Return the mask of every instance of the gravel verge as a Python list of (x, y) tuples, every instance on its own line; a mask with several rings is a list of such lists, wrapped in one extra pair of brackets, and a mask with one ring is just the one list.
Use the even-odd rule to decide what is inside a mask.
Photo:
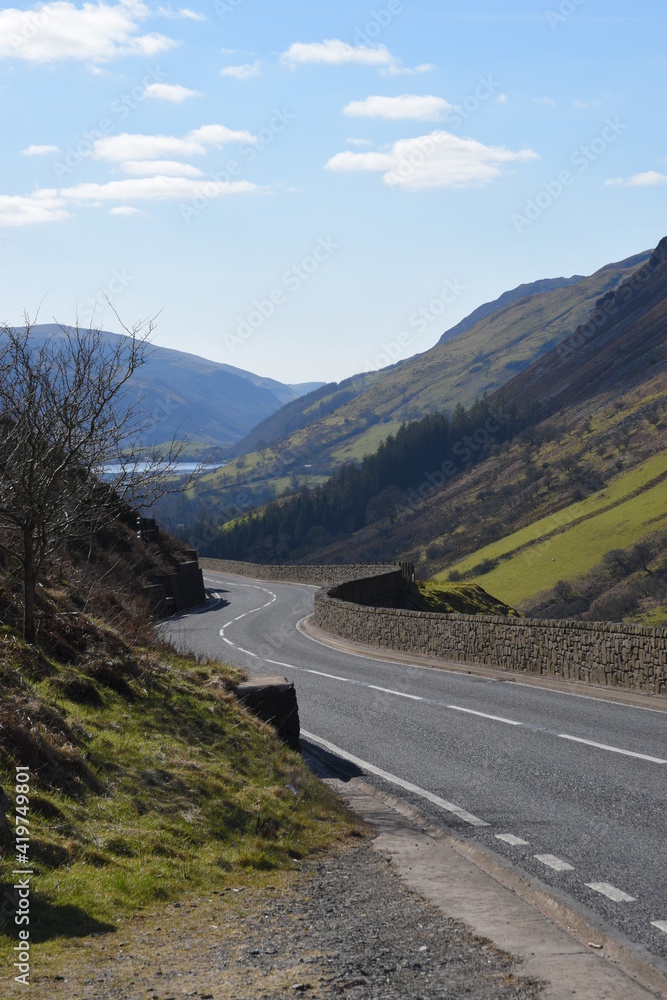
[(474, 938), (462, 923), (448, 918), (404, 885), (387, 860), (365, 842), (318, 861), (304, 863), (299, 870), (260, 888), (212, 891), (208, 897), (170, 905), (156, 913), (125, 922), (116, 933), (73, 942), (42, 970), (37, 955), (30, 993), (35, 1000), (178, 1000), (189, 996), (205, 1000), (281, 1000), (292, 995), (326, 999), (345, 997), (377, 1000), (538, 1000), (539, 985), (522, 978), (513, 960), (486, 941)]

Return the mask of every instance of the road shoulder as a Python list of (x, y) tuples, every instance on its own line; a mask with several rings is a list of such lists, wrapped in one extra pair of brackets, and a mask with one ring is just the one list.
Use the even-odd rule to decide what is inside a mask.
[(445, 916), (464, 922), (476, 937), (490, 940), (496, 948), (519, 959), (518, 972), (529, 980), (545, 983), (542, 1000), (622, 1000), (667, 999), (667, 977), (633, 951), (627, 949), (493, 859), (441, 831), (412, 808), (366, 784), (362, 779), (324, 778), (375, 831), (374, 848), (388, 858), (406, 886), (438, 908)]

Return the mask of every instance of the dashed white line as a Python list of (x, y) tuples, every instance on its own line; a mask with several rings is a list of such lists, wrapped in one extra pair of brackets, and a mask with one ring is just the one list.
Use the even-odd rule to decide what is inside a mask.
[(651, 925), (655, 927), (659, 930), (666, 934), (667, 934), (667, 921), (662, 921), (651, 921)]
[(491, 825), (453, 803), (443, 799), (436, 795), (351, 754), (323, 739), (302, 729), (303, 736), (362, 769), (423, 798), (438, 806), (442, 809), (455, 815), (470, 825), (478, 827), (485, 827)]
[(380, 686), (368, 684), (368, 689), (375, 690), (393, 695), (416, 701), (423, 701), (424, 699), (420, 696), (410, 694), (389, 689)]
[(551, 854), (537, 854), (533, 856), (539, 861), (545, 865), (556, 871), (573, 871), (574, 867), (567, 862)]
[(580, 743), (600, 749), (640, 759), (659, 764), (666, 764), (667, 760), (619, 748), (609, 745), (561, 733), (558, 737), (571, 741)]
[(252, 657), (257, 658), (257, 654), (253, 652), (249, 651), (237, 646), (238, 647), (236, 647), (238, 651)]
[(529, 846), (529, 842), (526, 841), (512, 834), (495, 834), (496, 838), (512, 846)]
[(523, 726), (524, 723), (475, 710), (470, 709), (448, 703), (445, 707), (452, 710), (485, 718), (514, 726)]
[(608, 883), (604, 882), (595, 882), (593, 883), (586, 883), (586, 886), (616, 902), (634, 902), (637, 900), (623, 891)]

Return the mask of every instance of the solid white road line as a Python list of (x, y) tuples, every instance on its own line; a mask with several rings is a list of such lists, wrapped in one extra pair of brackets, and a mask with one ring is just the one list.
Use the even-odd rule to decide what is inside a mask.
[(512, 834), (495, 834), (496, 838), (512, 846), (529, 846), (529, 842), (526, 841)]
[(666, 764), (667, 760), (627, 750), (585, 739), (561, 733), (558, 737), (571, 741), (580, 743), (600, 749), (659, 764)]
[(556, 871), (574, 871), (574, 866), (551, 854), (537, 854), (533, 856), (542, 863)]
[(302, 736), (329, 750), (333, 753), (354, 764), (363, 770), (376, 775), (391, 783), (396, 785), (425, 799), (438, 806), (442, 809), (455, 815), (472, 826), (482, 827), (491, 825), (458, 806), (424, 789), (379, 768), (374, 765), (355, 756), (314, 734), (301, 730)]
[(586, 886), (616, 902), (633, 902), (637, 900), (623, 891), (606, 882), (598, 882), (594, 883), (586, 883)]
[(667, 921), (652, 921), (651, 924), (653, 926), (667, 935)]

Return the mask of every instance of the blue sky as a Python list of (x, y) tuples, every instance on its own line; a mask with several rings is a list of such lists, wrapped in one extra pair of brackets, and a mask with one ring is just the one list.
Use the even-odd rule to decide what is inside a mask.
[(584, 273), (653, 246), (667, 233), (666, 16), (653, 0), (512, 0), (378, 0), (374, 3), (291, 0), (184, 0), (188, 4), (61, 0), (34, 6), (26, 3), (0, 9), (0, 97), (3, 142), (0, 183), (0, 241), (3, 321), (18, 323), (25, 309), (40, 319), (121, 329), (107, 299), (127, 326), (159, 313), (155, 341), (285, 381), (336, 380), (430, 348), (443, 332), (481, 303), (520, 283), (546, 277)]

